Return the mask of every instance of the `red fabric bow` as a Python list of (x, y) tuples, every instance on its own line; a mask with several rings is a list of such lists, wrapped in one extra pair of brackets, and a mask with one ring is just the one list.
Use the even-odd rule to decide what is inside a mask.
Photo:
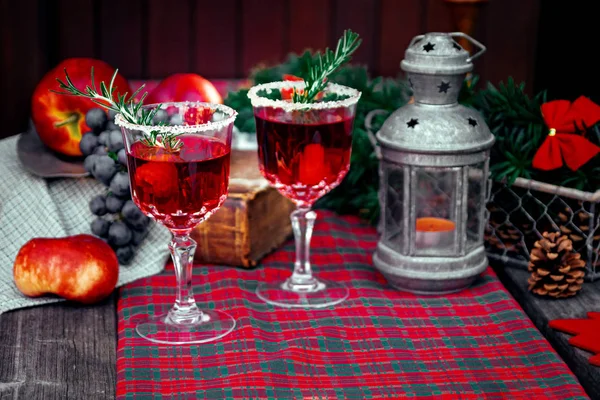
[(600, 152), (600, 148), (578, 133), (593, 125), (600, 120), (600, 107), (588, 98), (581, 96), (572, 103), (566, 100), (557, 100), (542, 104), (541, 110), (544, 120), (550, 131), (548, 135), (536, 153), (533, 160), (533, 167), (539, 169), (547, 171), (562, 167), (563, 163), (574, 172)]

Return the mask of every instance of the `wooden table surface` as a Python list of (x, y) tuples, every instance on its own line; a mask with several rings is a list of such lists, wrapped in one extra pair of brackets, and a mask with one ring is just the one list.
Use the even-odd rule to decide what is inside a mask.
[[(116, 301), (114, 296), (99, 305), (85, 307), (62, 303), (9, 312), (0, 316), (0, 400), (11, 399), (42, 400), (63, 399), (113, 399), (115, 395), (116, 375)], [(587, 283), (580, 295), (568, 300), (545, 300), (532, 295), (526, 289), (527, 271), (511, 268), (495, 268), (502, 281), (521, 304), (529, 316), (577, 376), (580, 382), (592, 399), (600, 399), (600, 368), (588, 364), (589, 353), (570, 346), (567, 342), (570, 336), (548, 328), (548, 321), (557, 318), (583, 318), (586, 311), (600, 311), (600, 282)]]
[[(571, 298), (559, 300), (544, 298), (534, 295), (527, 290), (527, 281), (529, 274), (526, 270), (512, 267), (500, 267), (494, 268), (503, 283), (519, 303), (530, 318), (577, 377), (589, 396), (595, 400), (600, 400), (600, 367), (589, 364), (588, 359), (592, 354), (569, 345), (568, 341), (573, 335), (568, 335), (550, 328), (548, 324), (550, 320), (569, 318), (585, 318), (588, 311), (600, 311), (600, 281), (584, 283), (582, 291), (578, 295)], [(600, 331), (597, 337), (600, 341)]]
[(115, 295), (102, 303), (92, 306), (81, 306), (65, 303), (61, 303), (8, 312), (0, 315), (0, 400), (11, 399), (41, 400), (64, 399), (114, 399), (116, 382), (116, 322)]

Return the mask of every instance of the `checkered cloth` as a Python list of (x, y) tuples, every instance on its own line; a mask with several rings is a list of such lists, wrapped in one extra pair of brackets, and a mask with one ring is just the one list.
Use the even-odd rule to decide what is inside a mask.
[(200, 345), (170, 346), (152, 344), (137, 336), (134, 330), (136, 320), (145, 315), (166, 312), (174, 300), (175, 280), (173, 270), (121, 287), (118, 309), (117, 395), (119, 399), (161, 398), (166, 399), (210, 398), (214, 399), (353, 399), (396, 398), (432, 396), (438, 399), (523, 398), (540, 399), (587, 398), (574, 376), (489, 269), (470, 289), (457, 294), (434, 297), (422, 297), (393, 290), (373, 268), (371, 259), (377, 238), (375, 230), (352, 217), (340, 217), (328, 212), (319, 212), (312, 245), (312, 261), (318, 276), (345, 282), (350, 288), (350, 298), (334, 308), (310, 311), (274, 308), (260, 301), (254, 292), (258, 283), (288, 276), (291, 272), (294, 248), (292, 241), (262, 261), (260, 268), (247, 270), (213, 266), (196, 266), (194, 280), (196, 299), (200, 307), (226, 310), (237, 319), (238, 327), (221, 341)]
[[(89, 199), (105, 190), (102, 184), (90, 178), (45, 180), (29, 173), (22, 168), (17, 156), (16, 147), (18, 135), (0, 141), (0, 314), (9, 310), (62, 301), (57, 297), (28, 298), (21, 294), (14, 284), (12, 268), (16, 256), (20, 248), (29, 240), (36, 237), (61, 237), (83, 233), (90, 233), (90, 224), (94, 217), (89, 209)], [(170, 235), (165, 228), (155, 224), (139, 249), (131, 265), (120, 267), (118, 286), (162, 271), (169, 256), (167, 245)]]

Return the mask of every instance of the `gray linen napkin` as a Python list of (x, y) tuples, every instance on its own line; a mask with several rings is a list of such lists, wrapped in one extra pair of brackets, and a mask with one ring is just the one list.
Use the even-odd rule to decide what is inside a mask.
[[(0, 141), (0, 314), (9, 310), (62, 301), (60, 298), (52, 297), (29, 298), (21, 294), (14, 284), (12, 268), (16, 256), (19, 250), (26, 242), (35, 237), (61, 237), (90, 232), (90, 224), (93, 218), (88, 205), (89, 201), (94, 194), (102, 193), (103, 185), (91, 178), (58, 179), (48, 180), (32, 175), (23, 169), (18, 159), (16, 149), (18, 135)], [(118, 286), (161, 272), (169, 255), (167, 245), (170, 238), (169, 232), (159, 224), (153, 223), (148, 236), (137, 250), (136, 255), (130, 266), (120, 266)]]

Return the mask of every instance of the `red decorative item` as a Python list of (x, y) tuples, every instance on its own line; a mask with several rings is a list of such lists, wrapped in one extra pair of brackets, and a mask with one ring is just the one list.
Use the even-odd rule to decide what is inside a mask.
[(283, 74), (283, 80), (286, 81), (303, 81), (303, 78), (290, 74)]
[(539, 169), (547, 171), (563, 167), (563, 162), (573, 171), (577, 170), (600, 152), (600, 148), (578, 133), (600, 121), (600, 107), (585, 96), (581, 96), (572, 103), (566, 100), (557, 100), (542, 104), (541, 111), (545, 122), (549, 129), (548, 135), (536, 153), (533, 160), (533, 167)]
[[(294, 89), (292, 88), (282, 88), (281, 91), (281, 96), (283, 100), (291, 100), (293, 96)], [(303, 81), (303, 78), (298, 77), (294, 75), (288, 74), (284, 74), (283, 76), (283, 80), (286, 81)], [(304, 90), (300, 90), (299, 93), (301, 94)]]
[(550, 321), (550, 327), (563, 332), (576, 335), (569, 340), (569, 344), (595, 354), (588, 360), (591, 364), (600, 367), (600, 340), (597, 338), (600, 331), (600, 312), (587, 312), (588, 319), (563, 319)]
[[(282, 100), (292, 100), (294, 91), (296, 89), (290, 88), (282, 88), (281, 90), (280, 88), (281, 96)], [(304, 81), (304, 79), (300, 77), (294, 75), (288, 74), (283, 74), (283, 80), (286, 81)], [(321, 92), (314, 98), (318, 100), (322, 98), (323, 97), (323, 93)], [(298, 89), (298, 94), (302, 95), (305, 91), (302, 89)]]
[(305, 146), (303, 151), (299, 156), (299, 180), (306, 185), (318, 185), (323, 179), (323, 175), (324, 173), (328, 175), (331, 173), (329, 166), (326, 162), (326, 153), (324, 147), (319, 143), (310, 143)]
[(184, 113), (184, 121), (186, 125), (195, 125), (204, 124), (210, 121), (214, 112), (214, 110), (208, 107), (191, 107)]

